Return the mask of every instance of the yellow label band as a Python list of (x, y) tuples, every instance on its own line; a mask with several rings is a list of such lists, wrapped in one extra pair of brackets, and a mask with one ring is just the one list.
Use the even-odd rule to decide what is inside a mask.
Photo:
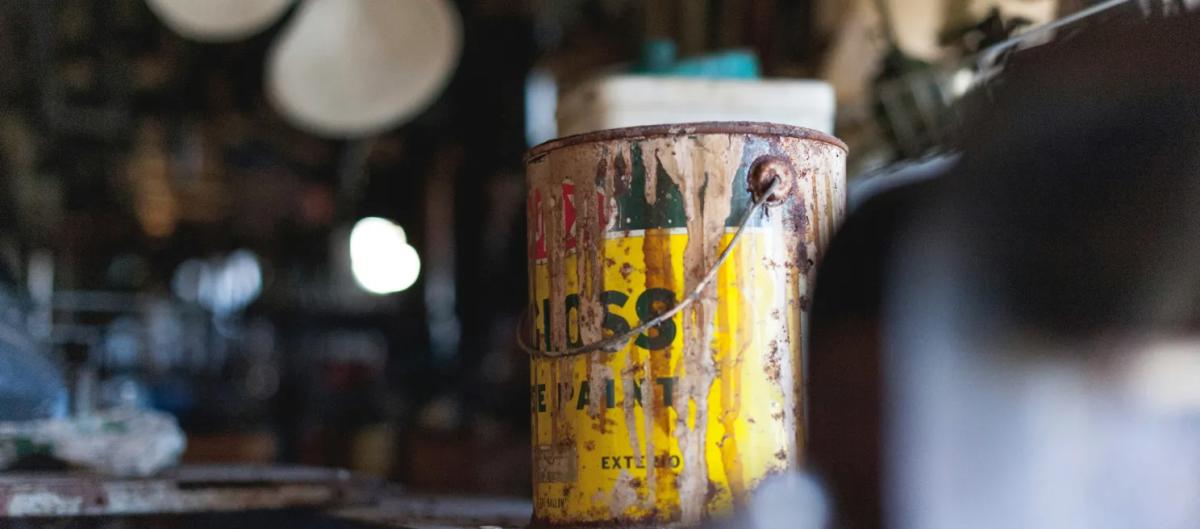
[[(540, 515), (552, 522), (602, 521), (614, 518), (671, 520), (679, 513), (678, 478), (687, 463), (676, 433), (701, 421), (708, 424), (705, 455), (710, 486), (709, 511), (726, 511), (742, 493), (767, 475), (785, 469), (795, 456), (788, 451), (796, 432), (789, 430), (782, 371), (791, 368), (796, 351), (785, 341), (790, 319), (778, 314), (800, 278), (785, 267), (769, 272), (758, 265), (771, 242), (766, 233), (752, 232), (743, 237), (736, 255), (720, 270), (716, 284), (717, 305), (713, 351), (717, 378), (708, 392), (706, 416), (695, 416), (695, 402), (677, 398), (682, 374), (683, 314), (647, 332), (616, 353), (602, 353), (563, 359), (536, 358), (532, 365), (531, 406), (535, 435), (536, 497)], [(607, 238), (603, 243), (607, 259), (604, 268), (605, 329), (609, 332), (624, 331), (669, 309), (683, 289), (676, 278), (681, 278), (687, 235), (658, 229), (625, 237)], [(579, 282), (574, 251), (566, 255), (565, 321), (569, 343), (579, 343)], [(549, 268), (544, 262), (534, 264), (535, 334), (543, 346), (547, 343)], [(662, 261), (665, 256), (671, 266), (649, 271), (636, 263)], [(747, 304), (747, 292), (754, 291), (756, 303)]]

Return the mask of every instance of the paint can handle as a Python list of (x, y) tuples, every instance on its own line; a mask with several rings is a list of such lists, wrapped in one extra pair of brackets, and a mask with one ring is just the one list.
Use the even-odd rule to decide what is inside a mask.
[(747, 186), (751, 196), (750, 205), (743, 215), (731, 240), (722, 251), (714, 264), (684, 299), (665, 312), (627, 331), (587, 344), (558, 351), (536, 349), (525, 342), (522, 331), (528, 318), (528, 311), (523, 312), (516, 334), (516, 342), (519, 348), (533, 356), (560, 358), (575, 356), (600, 351), (609, 353), (616, 352), (635, 337), (673, 317), (696, 300), (716, 276), (719, 269), (731, 254), (752, 218), (762, 208), (776, 205), (783, 202), (794, 176), (790, 162), (781, 157), (768, 155), (760, 158), (753, 163), (747, 177)]

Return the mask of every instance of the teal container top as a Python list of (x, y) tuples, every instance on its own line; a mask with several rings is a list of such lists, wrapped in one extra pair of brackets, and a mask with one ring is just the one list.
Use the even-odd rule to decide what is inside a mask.
[(634, 68), (632, 73), (667, 76), (730, 79), (756, 79), (761, 77), (761, 70), (757, 57), (749, 50), (727, 50), (692, 58), (677, 60), (675, 43), (667, 39), (652, 39), (644, 43), (640, 60)]

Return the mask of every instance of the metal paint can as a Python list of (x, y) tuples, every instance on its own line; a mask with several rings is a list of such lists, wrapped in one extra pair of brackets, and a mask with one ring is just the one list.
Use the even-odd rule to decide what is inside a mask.
[[(537, 146), (527, 155), (530, 346), (532, 352), (531, 385), (535, 527), (694, 527), (737, 510), (763, 479), (797, 466), (803, 456), (803, 357), (806, 307), (815, 263), (844, 213), (846, 146), (835, 138), (809, 129), (762, 123), (716, 122), (607, 130), (559, 139)], [(679, 313), (614, 348), (564, 356), (552, 355), (628, 332), (686, 301)], [(755, 205), (755, 180), (768, 173), (780, 182)]]

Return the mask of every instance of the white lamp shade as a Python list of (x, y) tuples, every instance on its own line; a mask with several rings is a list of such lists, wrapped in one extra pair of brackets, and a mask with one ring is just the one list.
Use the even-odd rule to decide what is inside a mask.
[(299, 9), (295, 19), (279, 36), (268, 56), (266, 85), (273, 105), (294, 124), (316, 134), (333, 137), (359, 137), (373, 134), (402, 123), (428, 106), (444, 87), (457, 62), (461, 45), (461, 28), (457, 10), (445, 0), (307, 0)]
[(276, 21), (286, 10), (293, 0), (146, 0), (148, 7), (171, 29), (184, 37), (205, 42), (223, 42), (241, 39), (257, 33)]

